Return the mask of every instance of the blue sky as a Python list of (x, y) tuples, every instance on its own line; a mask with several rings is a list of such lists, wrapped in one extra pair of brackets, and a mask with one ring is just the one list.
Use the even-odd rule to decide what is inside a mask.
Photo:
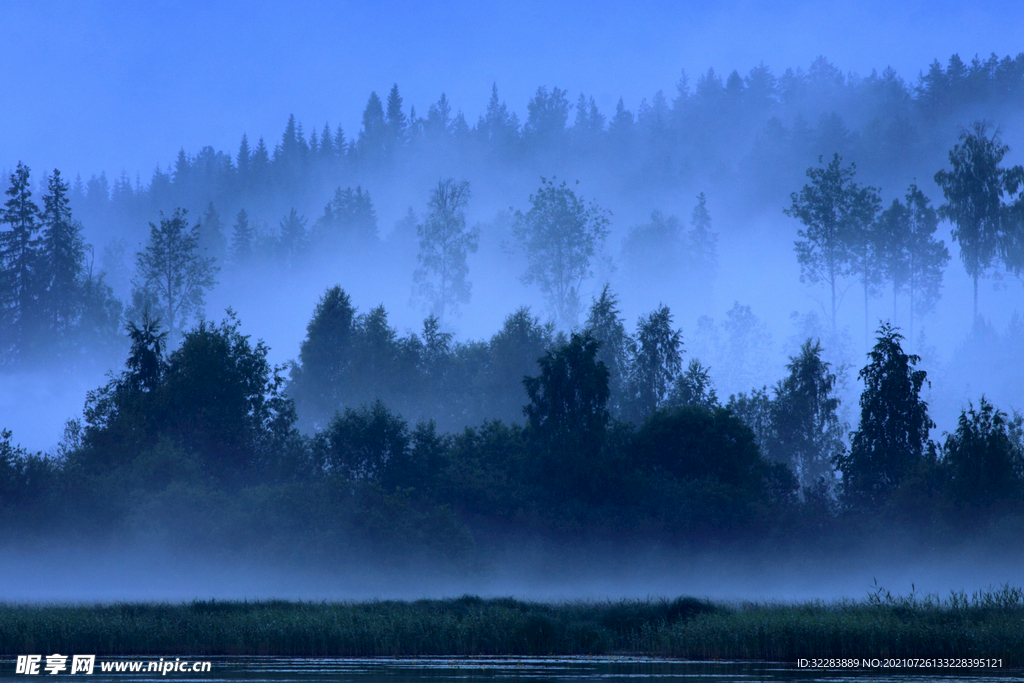
[(565, 88), (574, 100), (582, 90), (608, 112), (621, 95), (630, 109), (659, 89), (672, 90), (682, 68), (694, 78), (711, 66), (724, 75), (735, 68), (743, 73), (762, 61), (779, 74), (788, 66), (803, 66), (822, 54), (843, 70), (865, 74), (890, 65), (910, 81), (936, 57), (1016, 54), (1023, 50), (1024, 2), (758, 2), (547, 2), (331, 2), (279, 3), (189, 2), (157, 3), (5, 2), (0, 8), (0, 56), (4, 64), (0, 101), (0, 171), (23, 160), (40, 173), (57, 165), (67, 175), (126, 171), (147, 181), (157, 163), (168, 164), (181, 146), (192, 153), (205, 143), (234, 152), (242, 132), (275, 140), (291, 112), (310, 129), (341, 123), (349, 136), (357, 132), (360, 114), (371, 89), (383, 94), (397, 81), (406, 102), (422, 113), (444, 91), (472, 124), (486, 103), (492, 82), (522, 118), (527, 100), (539, 84)]

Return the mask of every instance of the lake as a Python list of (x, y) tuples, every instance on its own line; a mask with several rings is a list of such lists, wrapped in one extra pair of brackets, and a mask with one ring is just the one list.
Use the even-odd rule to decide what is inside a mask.
[[(128, 683), (135, 681), (263, 681), (276, 683), (325, 681), (386, 682), (521, 680), (626, 682), (693, 681), (752, 683), (756, 681), (820, 681), (834, 683), (849, 680), (861, 682), (878, 681), (1024, 681), (1024, 670), (994, 669), (898, 670), (871, 668), (832, 670), (798, 668), (795, 663), (781, 664), (753, 662), (699, 662), (632, 657), (494, 658), (441, 658), (307, 659), (268, 657), (226, 657), (210, 658), (211, 665), (209, 673), (173, 672), (165, 673), (101, 672), (102, 664), (128, 666), (133, 662), (160, 662), (160, 657), (134, 658), (97, 657), (93, 675), (82, 674), (50, 676), (41, 668), (40, 675), (48, 679), (83, 679), (94, 683), (105, 681)], [(15, 661), (6, 657), (0, 665), (0, 677), (33, 680), (34, 676), (13, 675)]]

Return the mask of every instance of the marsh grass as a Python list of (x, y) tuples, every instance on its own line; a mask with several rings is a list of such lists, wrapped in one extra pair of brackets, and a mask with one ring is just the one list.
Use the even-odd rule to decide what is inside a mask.
[(504, 598), (486, 600), (473, 596), (439, 600), (354, 602), (198, 601), (183, 604), (129, 603), (90, 605), (0, 605), (0, 654), (71, 652), (104, 655), (212, 655), (351, 656), (593, 655), (622, 652), (700, 659), (749, 659), (790, 662), (799, 657), (1002, 657), (1005, 666), (1024, 665), (1024, 590), (1007, 587), (998, 590), (969, 594), (893, 596), (880, 588), (861, 601), (721, 604), (695, 599), (543, 603)]

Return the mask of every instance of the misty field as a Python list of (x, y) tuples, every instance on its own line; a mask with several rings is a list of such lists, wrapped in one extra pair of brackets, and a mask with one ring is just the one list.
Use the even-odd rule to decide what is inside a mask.
[(703, 660), (736, 659), (791, 662), (802, 657), (968, 657), (1001, 659), (1005, 668), (1024, 663), (1024, 590), (1008, 587), (971, 595), (953, 592), (947, 599), (934, 596), (895, 597), (880, 589), (862, 601), (718, 604), (689, 597), (608, 602), (536, 603), (509, 598), (483, 599), (474, 596), (437, 600), (330, 603), (271, 601), (242, 602), (200, 601), (180, 604), (132, 603), (85, 605), (0, 605), (0, 653), (51, 652), (86, 652), (101, 655), (203, 655), (358, 656), (590, 655), (625, 653)]

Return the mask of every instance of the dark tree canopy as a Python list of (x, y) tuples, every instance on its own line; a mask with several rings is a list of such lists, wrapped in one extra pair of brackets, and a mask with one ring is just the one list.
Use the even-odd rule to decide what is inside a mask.
[(879, 328), (877, 343), (869, 354), (870, 363), (858, 373), (866, 387), (860, 398), (861, 414), (859, 429), (852, 434), (850, 451), (836, 460), (843, 477), (843, 496), (849, 504), (859, 508), (882, 504), (917, 466), (929, 448), (928, 434), (934, 424), (928, 415), (926, 402), (921, 399), (920, 393), (926, 380), (926, 371), (912, 369), (920, 360), (918, 356), (905, 354), (901, 347), (902, 336), (890, 324), (886, 323)]

